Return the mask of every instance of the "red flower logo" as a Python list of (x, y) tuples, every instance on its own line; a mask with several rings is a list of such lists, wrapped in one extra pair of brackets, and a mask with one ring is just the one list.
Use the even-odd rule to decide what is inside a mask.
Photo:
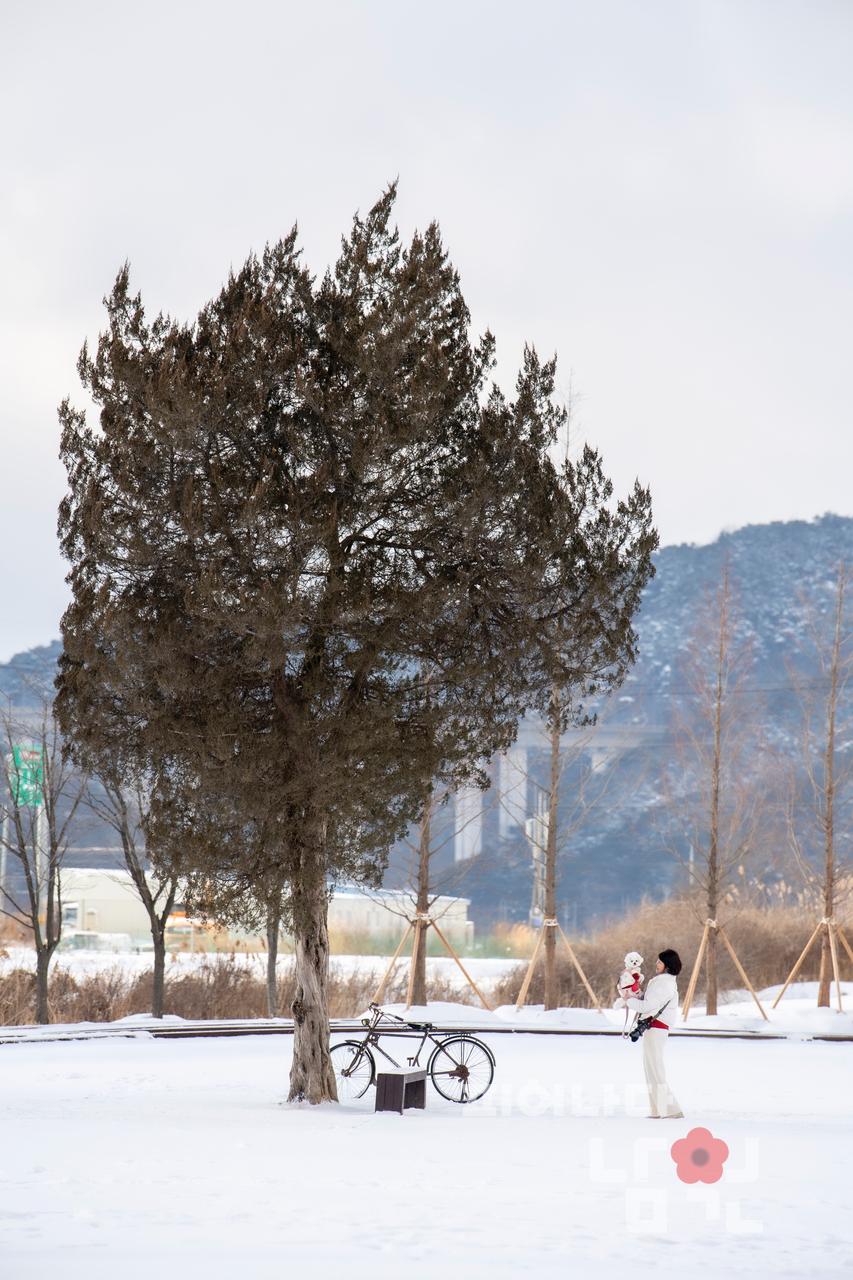
[(677, 1167), (677, 1176), (685, 1183), (703, 1182), (709, 1184), (719, 1181), (723, 1173), (723, 1166), (729, 1155), (729, 1149), (726, 1143), (720, 1139), (714, 1138), (710, 1131), (702, 1126), (691, 1130), (685, 1138), (676, 1141), (671, 1148), (671, 1156)]

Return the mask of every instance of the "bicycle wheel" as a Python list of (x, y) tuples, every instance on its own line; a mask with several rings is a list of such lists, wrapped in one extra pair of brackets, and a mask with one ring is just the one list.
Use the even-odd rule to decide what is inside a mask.
[(363, 1043), (355, 1041), (344, 1041), (332, 1047), (330, 1054), (335, 1074), (338, 1098), (339, 1102), (347, 1102), (362, 1097), (375, 1079), (375, 1061), (371, 1052)]
[(460, 1035), (443, 1040), (436, 1048), (430, 1057), (427, 1069), (434, 1086), (441, 1096), (453, 1102), (468, 1103), (481, 1098), (491, 1085), (494, 1077), (495, 1060), (491, 1051), (486, 1045), (472, 1037)]

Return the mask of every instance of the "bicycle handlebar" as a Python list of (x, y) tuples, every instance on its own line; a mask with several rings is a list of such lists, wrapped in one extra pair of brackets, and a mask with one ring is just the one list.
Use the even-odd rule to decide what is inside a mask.
[(429, 1023), (413, 1022), (385, 1010), (377, 1003), (371, 1002), (369, 1006), (374, 1012), (382, 1016), (399, 1022), (413, 1029), (429, 1031), (433, 1029), (433, 1024)]

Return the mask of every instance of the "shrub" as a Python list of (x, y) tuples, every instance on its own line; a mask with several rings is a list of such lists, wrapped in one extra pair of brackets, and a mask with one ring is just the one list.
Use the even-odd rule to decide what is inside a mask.
[[(189, 971), (178, 965), (167, 968), (165, 983), (165, 1012), (191, 1020), (263, 1018), (267, 1015), (266, 982), (260, 968), (245, 964), (240, 956), (215, 954), (205, 957)], [(151, 1010), (152, 972), (135, 975), (119, 966), (78, 977), (58, 964), (52, 969), (49, 996), (52, 1023), (109, 1022)], [(342, 973), (332, 967), (329, 980), (329, 1013), (332, 1018), (352, 1017), (364, 1011), (375, 993), (380, 977), (372, 970)], [(33, 973), (18, 968), (0, 978), (0, 1026), (27, 1025), (33, 1021), (35, 981)], [(478, 1003), (474, 995), (439, 977), (427, 983), (427, 997), (432, 1000)], [(278, 988), (279, 1007), (287, 1017), (295, 992), (295, 973), (292, 961), (279, 965)], [(408, 983), (408, 962), (400, 961), (387, 987), (384, 998), (387, 1003), (404, 1002)]]

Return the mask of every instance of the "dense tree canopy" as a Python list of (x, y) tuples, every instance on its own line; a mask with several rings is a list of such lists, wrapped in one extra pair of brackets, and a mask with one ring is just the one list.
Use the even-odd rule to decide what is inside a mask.
[[(84, 348), (78, 370), (101, 414), (97, 431), (66, 402), (60, 410), (69, 489), (59, 521), (74, 596), (64, 619), (58, 712), (71, 738), (157, 762), (154, 808), (175, 822), (179, 811), (199, 817), (186, 832), (197, 864), (255, 891), (263, 879), (285, 877), (303, 984), (294, 1008), (298, 1029), (290, 1096), (335, 1096), (324, 1047), (325, 891), (329, 874), (378, 879), (390, 844), (417, 816), (431, 778), (484, 780), (482, 764), (512, 741), (519, 716), (539, 695), (542, 670), (587, 692), (619, 680), (633, 654), (632, 614), (651, 567), (650, 498), (641, 487), (615, 509), (596, 454), (558, 471), (548, 456), (563, 417), (553, 400), (554, 366), (527, 349), (513, 399), (486, 385), (495, 347), (490, 334), (472, 343), (467, 306), (434, 224), (403, 248), (390, 222), (393, 186), (343, 241), (336, 267), (315, 281), (301, 262), (295, 233), (246, 263), (190, 325), (159, 315), (149, 323), (123, 269), (107, 302), (109, 322), (93, 356)], [(204, 821), (219, 806), (229, 820)]]

